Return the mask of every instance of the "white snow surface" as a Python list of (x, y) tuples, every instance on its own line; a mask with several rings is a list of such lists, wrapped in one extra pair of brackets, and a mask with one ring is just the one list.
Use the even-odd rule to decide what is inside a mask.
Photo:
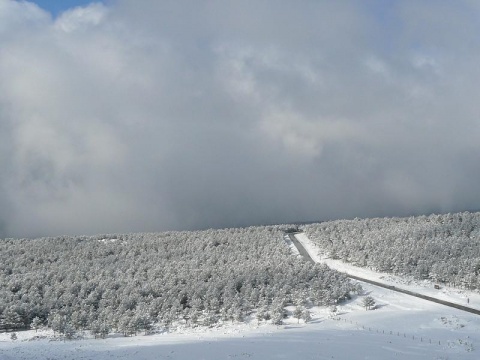
[[(479, 316), (368, 284), (362, 284), (364, 293), (338, 306), (336, 314), (332, 314), (329, 309), (316, 307), (311, 308), (313, 320), (307, 325), (290, 317), (285, 324), (278, 327), (264, 322), (258, 324), (253, 313), (247, 324), (225, 324), (212, 328), (178, 328), (175, 332), (131, 337), (111, 336), (105, 340), (92, 339), (87, 333), (82, 340), (66, 341), (55, 339), (51, 331), (33, 331), (19, 332), (17, 340), (10, 340), (11, 334), (0, 333), (0, 360), (35, 359), (94, 359), (98, 360), (119, 359), (151, 360), (156, 359), (175, 359), (179, 360), (196, 359), (399, 359), (417, 360), (424, 359), (479, 359), (480, 323)], [(416, 286), (430, 291), (433, 286), (371, 272), (372, 279), (389, 281), (393, 284), (417, 291)], [(478, 295), (453, 289), (443, 289), (437, 292), (449, 299), (465, 300), (465, 296), (471, 296), (471, 303), (478, 300)], [(304, 235), (298, 235), (299, 239), (316, 259), (330, 265), (329, 259), (323, 258), (313, 244)], [(364, 295), (371, 295), (376, 301), (376, 310), (366, 311), (361, 305)], [(337, 262), (338, 269), (347, 271), (363, 277), (366, 270), (354, 268)], [(428, 295), (436, 295), (434, 290)]]

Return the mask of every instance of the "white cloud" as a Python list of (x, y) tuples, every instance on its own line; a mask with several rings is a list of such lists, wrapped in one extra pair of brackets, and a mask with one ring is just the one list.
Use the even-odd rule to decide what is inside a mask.
[(0, 0), (0, 35), (13, 32), (14, 31), (18, 32), (23, 30), (25, 24), (28, 23), (28, 27), (38, 27), (45, 26), (51, 19), (49, 14), (41, 9), (33, 3), (7, 0)]
[(359, 142), (366, 135), (362, 133), (362, 128), (353, 122), (341, 119), (316, 118), (312, 119), (307, 118), (286, 108), (281, 107), (277, 109), (270, 109), (259, 123), (259, 129), (271, 143), (279, 143), (284, 151), (286, 155), (294, 155), (298, 161), (311, 161), (316, 158), (321, 156), (322, 150), (325, 145), (333, 144), (337, 142)]
[(376, 18), (370, 8), (357, 1), (304, 3), (240, 1), (187, 2), (119, 1), (71, 9), (55, 19), (32, 3), (0, 0), (0, 234), (17, 236), (68, 233), (140, 231), (240, 225), (310, 219), (415, 213), (436, 210), (454, 211), (474, 208), (480, 199), (476, 187), (480, 129), (476, 91), (480, 78), (477, 30), (478, 7), (463, 1), (426, 7), (418, 2), (398, 2), (393, 26)]
[(57, 30), (63, 31), (68, 33), (70, 32), (89, 29), (98, 26), (104, 21), (107, 14), (107, 8), (101, 3), (92, 3), (85, 7), (76, 7), (61, 14), (58, 19), (56, 19), (54, 26)]
[(381, 75), (385, 77), (390, 77), (390, 72), (386, 63), (380, 59), (374, 56), (373, 56), (366, 59), (365, 63), (368, 69), (372, 71), (374, 73)]

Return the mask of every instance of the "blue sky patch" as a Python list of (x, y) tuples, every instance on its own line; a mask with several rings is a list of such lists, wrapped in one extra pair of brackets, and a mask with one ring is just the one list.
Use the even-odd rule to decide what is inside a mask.
[(30, 1), (36, 4), (43, 9), (51, 13), (56, 16), (69, 9), (80, 6), (84, 6), (89, 4), (93, 2), (100, 2), (102, 1), (84, 0), (61, 0), (63, 1), (55, 0), (32, 0)]

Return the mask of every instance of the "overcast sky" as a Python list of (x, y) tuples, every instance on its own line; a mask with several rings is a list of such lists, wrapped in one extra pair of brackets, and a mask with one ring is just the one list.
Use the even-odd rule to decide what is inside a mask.
[(28, 237), (50, 235), (112, 233), (226, 227), (311, 220), (416, 214), (480, 209), (480, 4), (476, 1), (279, 1), (196, 1), (119, 0), (80, 6), (63, 12), (52, 8), (45, 10), (27, 1), (0, 0), (0, 237)]

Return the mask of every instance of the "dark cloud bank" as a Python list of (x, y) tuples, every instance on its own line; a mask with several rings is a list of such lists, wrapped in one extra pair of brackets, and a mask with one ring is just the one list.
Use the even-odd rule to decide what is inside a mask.
[(75, 9), (54, 18), (31, 3), (0, 0), (0, 236), (7, 237), (192, 229), (309, 220), (444, 212), (480, 208), (480, 116), (478, 87), (480, 83), (479, 5), (472, 1), (392, 1), (334, 1), (116, 1)]

